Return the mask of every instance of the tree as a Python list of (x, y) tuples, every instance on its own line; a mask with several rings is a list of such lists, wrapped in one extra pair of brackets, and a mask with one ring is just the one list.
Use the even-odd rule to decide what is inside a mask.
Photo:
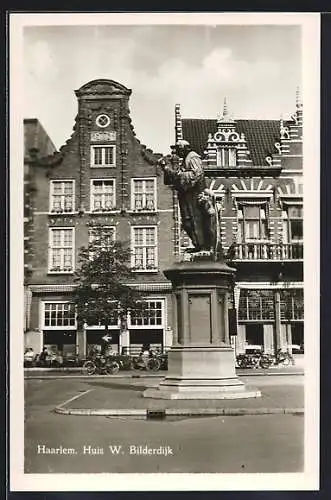
[(130, 264), (130, 250), (123, 242), (115, 241), (111, 233), (101, 226), (95, 226), (90, 232), (90, 241), (88, 245), (81, 247), (79, 254), (80, 267), (75, 275), (76, 288), (73, 299), (77, 309), (77, 319), (79, 324), (98, 325), (103, 326), (107, 334), (108, 326), (120, 322), (121, 330), (125, 330), (127, 317), (130, 310), (143, 315), (148, 315), (148, 304), (138, 291), (126, 284), (132, 275)]

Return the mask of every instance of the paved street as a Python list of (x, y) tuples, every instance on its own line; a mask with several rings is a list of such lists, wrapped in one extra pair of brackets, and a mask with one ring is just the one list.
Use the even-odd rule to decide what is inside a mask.
[[(93, 381), (87, 379), (71, 380), (60, 378), (56, 380), (26, 380), (25, 451), (25, 471), (37, 473), (61, 472), (82, 473), (109, 472), (297, 472), (303, 469), (303, 417), (296, 415), (271, 415), (208, 417), (190, 418), (176, 417), (162, 421), (144, 420), (137, 418), (117, 418), (90, 416), (59, 415), (53, 412), (54, 407), (88, 390), (98, 398), (101, 394)], [(303, 376), (247, 377), (249, 384), (257, 387), (274, 398), (288, 396), (286, 402), (290, 405), (303, 388)], [(125, 389), (125, 379), (118, 383), (118, 391), (139, 391), (142, 381), (137, 380), (133, 387)], [(108, 395), (117, 393), (113, 380), (108, 388)], [(107, 382), (101, 379), (102, 388), (103, 394), (107, 394)], [(156, 450), (150, 455), (144, 455), (147, 447)], [(50, 448), (57, 448), (57, 454), (48, 454)], [(246, 406), (250, 404), (248, 400), (238, 406)], [(78, 407), (78, 400), (69, 405)]]

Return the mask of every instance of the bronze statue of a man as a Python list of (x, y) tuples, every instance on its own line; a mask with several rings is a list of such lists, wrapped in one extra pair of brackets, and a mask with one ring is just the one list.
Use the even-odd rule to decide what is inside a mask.
[(207, 188), (206, 182), (203, 169), (202, 161), (199, 155), (191, 149), (189, 142), (180, 139), (174, 146), (171, 146), (172, 151), (172, 155), (161, 159), (159, 162), (164, 172), (165, 184), (174, 186), (177, 192), (182, 224), (183, 228), (190, 238), (194, 247), (195, 252), (203, 251), (216, 252), (218, 236), (217, 212), (214, 199), (211, 192)]

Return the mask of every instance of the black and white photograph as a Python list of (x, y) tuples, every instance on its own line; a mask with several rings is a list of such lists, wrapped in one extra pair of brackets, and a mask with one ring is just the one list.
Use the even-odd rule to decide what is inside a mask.
[(291, 13), (265, 14), (189, 13), (176, 14), (12, 13), (9, 20), (10, 178), (11, 286), (10, 337), (11, 491), (226, 490), (317, 490), (319, 486), (319, 179), (319, 15)]

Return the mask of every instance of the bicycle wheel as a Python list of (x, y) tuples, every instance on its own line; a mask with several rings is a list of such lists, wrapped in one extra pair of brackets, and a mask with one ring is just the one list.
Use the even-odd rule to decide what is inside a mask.
[(270, 358), (266, 357), (261, 357), (260, 364), (261, 368), (266, 369), (268, 369), (271, 365), (272, 364), (272, 360)]
[(105, 370), (107, 374), (114, 374), (118, 373), (118, 372), (120, 368), (119, 364), (115, 361), (108, 361), (106, 365)]
[(286, 356), (286, 357), (283, 358), (280, 362), (281, 365), (285, 366), (289, 366), (290, 362), (290, 358)]
[(96, 366), (94, 362), (90, 361), (86, 361), (83, 365), (82, 370), (83, 374), (92, 375), (94, 374), (96, 370)]
[(147, 367), (147, 370), (152, 371), (158, 371), (160, 368), (161, 364), (159, 360), (155, 358), (151, 358), (153, 359), (148, 360), (146, 367)]

